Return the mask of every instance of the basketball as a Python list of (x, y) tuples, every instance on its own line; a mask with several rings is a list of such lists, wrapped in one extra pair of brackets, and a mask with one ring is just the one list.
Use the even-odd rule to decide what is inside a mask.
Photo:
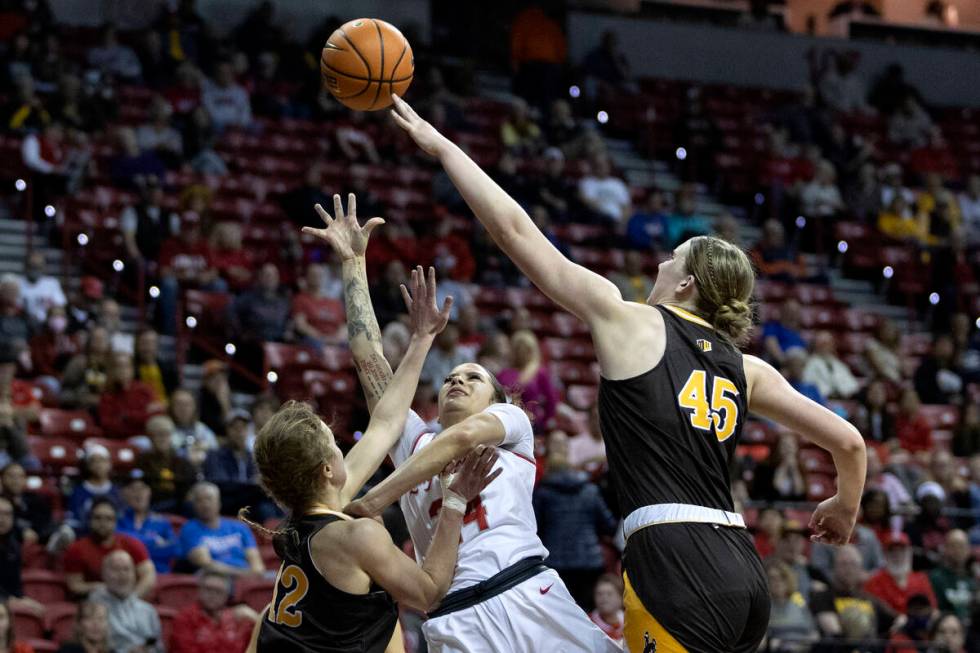
[(323, 49), (321, 59), (321, 71), (323, 82), (335, 98), (350, 109), (368, 111), (383, 109), (391, 105), (391, 93), (403, 95), (411, 83), (414, 73), (414, 59), (411, 47), (407, 40), (397, 28), (382, 20), (364, 18), (349, 21), (336, 30), (328, 39)]

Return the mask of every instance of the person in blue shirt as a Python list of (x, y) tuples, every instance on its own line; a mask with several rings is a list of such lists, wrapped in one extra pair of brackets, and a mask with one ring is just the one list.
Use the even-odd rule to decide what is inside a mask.
[(230, 576), (261, 574), (266, 570), (251, 530), (240, 521), (220, 517), (221, 503), (219, 488), (212, 483), (202, 482), (195, 485), (189, 494), (196, 517), (185, 523), (181, 530), (179, 539), (181, 556), (196, 570), (206, 570)]
[(77, 531), (83, 531), (87, 527), (89, 510), (95, 498), (108, 497), (117, 507), (121, 505), (121, 500), (117, 486), (111, 482), (112, 466), (111, 457), (107, 448), (101, 445), (91, 445), (86, 447), (83, 465), (83, 481), (75, 487), (69, 498), (67, 508), (67, 524)]
[(276, 514), (257, 482), (257, 470), (252, 456), (248, 449), (248, 440), (251, 416), (246, 410), (235, 409), (230, 412), (225, 421), (226, 429), (226, 442), (218, 448), (208, 452), (203, 467), (204, 480), (214, 483), (219, 489), (225, 514), (236, 514), (243, 507), (254, 506), (256, 516), (262, 521)]
[(794, 348), (807, 349), (807, 344), (801, 333), (801, 306), (795, 299), (788, 299), (781, 305), (778, 319), (768, 321), (764, 326), (762, 335), (766, 358), (773, 364), (778, 366), (784, 364), (786, 352)]
[(783, 375), (798, 392), (817, 403), (826, 406), (825, 399), (816, 385), (803, 380), (803, 370), (807, 360), (807, 352), (803, 349), (795, 347), (784, 352), (784, 361)]
[(137, 470), (123, 488), (122, 495), (124, 508), (118, 520), (117, 530), (132, 536), (145, 544), (157, 573), (170, 573), (178, 552), (178, 541), (169, 520), (156, 513), (150, 512), (151, 489)]
[(665, 248), (666, 228), (666, 222), (665, 201), (663, 192), (657, 189), (653, 189), (648, 196), (643, 208), (639, 210), (629, 219), (626, 229), (626, 237), (631, 247), (645, 251), (660, 250)]

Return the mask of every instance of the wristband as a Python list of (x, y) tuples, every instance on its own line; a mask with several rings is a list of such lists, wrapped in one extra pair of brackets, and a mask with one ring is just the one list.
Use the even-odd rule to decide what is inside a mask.
[(455, 511), (461, 514), (465, 514), (467, 505), (467, 501), (460, 495), (446, 488), (443, 493), (443, 508)]

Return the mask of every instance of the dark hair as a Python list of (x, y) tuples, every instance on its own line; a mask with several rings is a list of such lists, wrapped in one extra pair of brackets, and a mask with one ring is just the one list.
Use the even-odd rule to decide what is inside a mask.
[(88, 517), (86, 521), (91, 518), (91, 516), (95, 509), (101, 506), (107, 506), (111, 508), (116, 516), (118, 517), (119, 511), (118, 507), (112, 499), (106, 496), (101, 496), (94, 499), (91, 504), (88, 511)]
[[(92, 600), (86, 600), (79, 604), (75, 615), (73, 627), (73, 634), (70, 643), (81, 644), (80, 625), (81, 621), (91, 612), (96, 609), (101, 609), (105, 610), (108, 619), (108, 609), (106, 605)], [(108, 641), (103, 642), (102, 650), (108, 653)]]
[(882, 490), (875, 488), (870, 488), (863, 493), (860, 504), (861, 510), (864, 521), (869, 523), (866, 511), (866, 506), (874, 500), (883, 498), (884, 502), (884, 515), (882, 516), (881, 523), (886, 524), (890, 521), (891, 515), (891, 507), (886, 493)]
[(299, 536), (293, 524), (294, 518), (310, 508), (316, 500), (322, 481), (322, 469), (330, 457), (331, 441), (321, 419), (308, 404), (292, 400), (285, 403), (258, 432), (254, 447), (254, 457), (259, 473), (259, 483), (270, 497), (287, 512), (287, 517), (277, 529), (268, 529), (248, 519), (248, 507), (239, 511), (239, 519), (254, 529), (272, 538), (275, 550), (282, 558), (299, 547)]

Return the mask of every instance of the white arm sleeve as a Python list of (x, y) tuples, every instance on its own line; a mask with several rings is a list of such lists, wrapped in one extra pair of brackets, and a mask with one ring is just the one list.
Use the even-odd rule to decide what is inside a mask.
[(534, 453), (534, 441), (533, 432), (530, 421), (526, 413), (520, 407), (510, 404), (498, 403), (490, 406), (483, 412), (491, 414), (498, 418), (504, 426), (505, 433), (503, 441), (497, 445), (528, 458), (533, 459)]

